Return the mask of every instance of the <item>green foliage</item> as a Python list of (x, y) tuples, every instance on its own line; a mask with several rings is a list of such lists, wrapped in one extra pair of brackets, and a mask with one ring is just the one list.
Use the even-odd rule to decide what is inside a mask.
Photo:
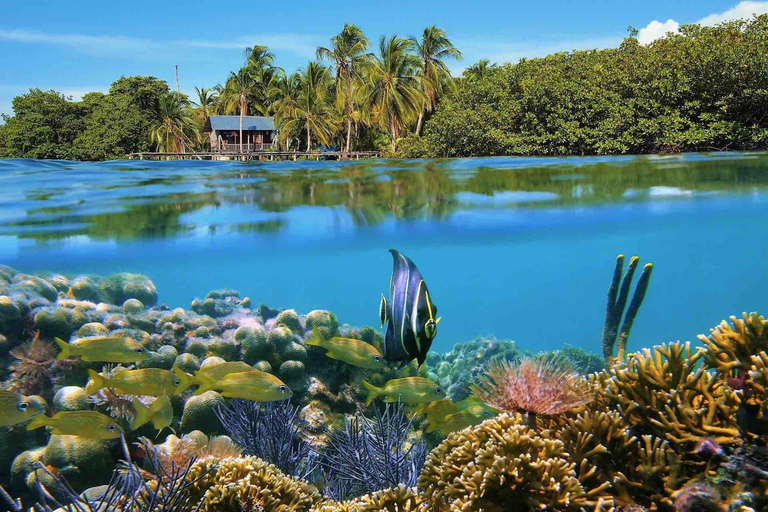
[(618, 49), (553, 54), (543, 58), (522, 60), (518, 64), (494, 67), (485, 60), (469, 68), (458, 82), (456, 92), (445, 97), (437, 111), (425, 124), (424, 134), (426, 142), (407, 139), (400, 144), (399, 156), (547, 155), (647, 153), (726, 149), (765, 149), (768, 132), (766, 121), (768, 106), (764, 56), (768, 53), (768, 14), (750, 20), (728, 22), (715, 27), (683, 26), (680, 33), (642, 47), (634, 37), (626, 38)]

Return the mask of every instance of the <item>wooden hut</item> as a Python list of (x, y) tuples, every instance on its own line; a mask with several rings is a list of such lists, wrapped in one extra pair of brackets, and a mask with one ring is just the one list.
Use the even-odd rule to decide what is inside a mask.
[[(211, 151), (215, 153), (240, 153), (240, 115), (216, 115), (210, 116), (205, 126), (204, 132), (209, 133), (211, 145)], [(258, 151), (264, 151), (274, 147), (277, 140), (277, 131), (272, 117), (252, 116), (243, 116), (242, 133), (243, 140), (242, 151), (246, 153)]]

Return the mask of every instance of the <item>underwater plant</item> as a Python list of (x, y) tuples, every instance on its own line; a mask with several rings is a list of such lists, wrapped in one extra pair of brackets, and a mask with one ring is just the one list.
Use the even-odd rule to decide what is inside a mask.
[(274, 465), (288, 475), (306, 479), (314, 472), (317, 466), (316, 455), (310, 443), (302, 438), (300, 428), (299, 407), (292, 407), (288, 401), (278, 402), (258, 402), (240, 399), (232, 399), (229, 407), (221, 405), (215, 412), (223, 427), (235, 443), (248, 455), (254, 455)]
[[(645, 265), (639, 278), (631, 301), (625, 315), (624, 312), (629, 295), (629, 291), (633, 277), (639, 261), (639, 256), (633, 256), (630, 260), (623, 281), (621, 275), (624, 263), (624, 254), (618, 254), (613, 276), (608, 292), (606, 314), (602, 336), (602, 345), (603, 353), (606, 363), (610, 365), (616, 360), (623, 361), (626, 354), (626, 348), (630, 331), (638, 311), (644, 299), (652, 272), (654, 266), (649, 263)], [(618, 351), (617, 356), (612, 355), (618, 338)], [(619, 330), (622, 315), (624, 315), (624, 321)]]
[(15, 359), (11, 364), (11, 376), (8, 382), (8, 389), (27, 395), (36, 394), (48, 394), (53, 388), (57, 379), (55, 373), (61, 363), (56, 360), (57, 350), (53, 344), (42, 340), (37, 336), (31, 341), (13, 349), (10, 353)]
[(364, 494), (402, 485), (414, 487), (427, 455), (426, 444), (419, 440), (408, 445), (408, 439), (414, 417), (407, 418), (404, 411), (404, 405), (400, 402), (386, 404), (384, 408), (374, 408), (373, 416), (368, 416), (359, 409), (354, 418), (346, 419), (344, 429), (328, 429), (329, 439), (325, 450), (321, 453), (319, 461), (327, 483), (326, 494), (331, 498), (339, 501)]
[(530, 426), (535, 426), (536, 415), (550, 416), (557, 415), (589, 403), (592, 399), (593, 393), (589, 382), (576, 371), (572, 363), (559, 355), (546, 354), (522, 359), (515, 363), (503, 361), (495, 361), (489, 364), (485, 373), (472, 388), (473, 394), (489, 406), (508, 412), (527, 412)]

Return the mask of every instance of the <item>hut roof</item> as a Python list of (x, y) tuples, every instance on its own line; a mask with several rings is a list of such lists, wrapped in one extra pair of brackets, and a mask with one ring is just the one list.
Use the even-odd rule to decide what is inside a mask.
[[(209, 131), (213, 130), (220, 131), (236, 131), (240, 129), (240, 115), (215, 115), (209, 117), (205, 127), (205, 131)], [(252, 116), (243, 116), (243, 122), (242, 129), (252, 131), (276, 131), (272, 117)]]

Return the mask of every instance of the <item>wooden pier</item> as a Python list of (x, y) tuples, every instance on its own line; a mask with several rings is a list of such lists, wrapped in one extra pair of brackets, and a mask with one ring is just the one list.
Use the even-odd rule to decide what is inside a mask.
[(171, 159), (211, 160), (230, 161), (251, 161), (256, 160), (261, 161), (290, 160), (297, 161), (300, 157), (312, 160), (358, 160), (368, 158), (379, 158), (380, 152), (376, 151), (364, 151), (342, 152), (338, 151), (320, 152), (259, 151), (238, 153), (230, 152), (192, 152), (186, 153), (164, 152), (144, 152), (127, 154), (128, 159), (150, 160)]

